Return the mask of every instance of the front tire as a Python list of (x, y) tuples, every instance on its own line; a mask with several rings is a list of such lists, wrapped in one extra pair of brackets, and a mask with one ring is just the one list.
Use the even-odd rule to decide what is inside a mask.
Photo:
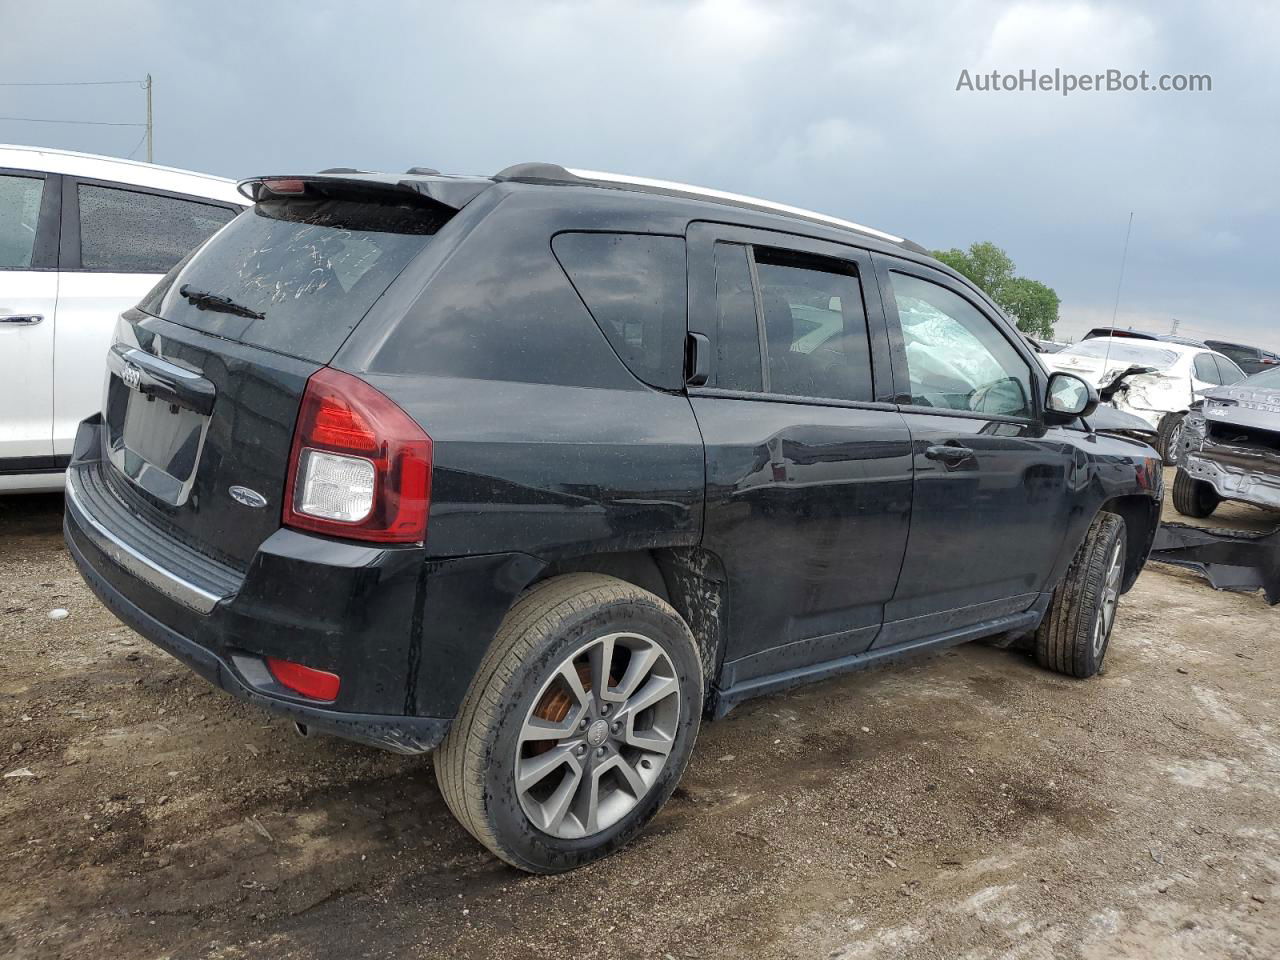
[(691, 754), (702, 714), (703, 684), (701, 661), (689, 627), (664, 600), (627, 582), (600, 574), (572, 574), (549, 579), (526, 592), (509, 611), (476, 675), (458, 717), (436, 756), (437, 779), (447, 804), (462, 825), (497, 856), (517, 868), (534, 873), (559, 873), (604, 857), (630, 841), (663, 806), (675, 788)]
[(1184, 516), (1201, 519), (1210, 516), (1221, 503), (1222, 498), (1211, 484), (1193, 477), (1180, 467), (1175, 477), (1173, 488), (1173, 504), (1178, 513)]
[(1077, 678), (1088, 678), (1099, 672), (1108, 649), (1124, 579), (1126, 552), (1126, 524), (1120, 516), (1103, 512), (1094, 521), (1062, 582), (1055, 591), (1049, 609), (1036, 634), (1036, 658), (1042, 667)]

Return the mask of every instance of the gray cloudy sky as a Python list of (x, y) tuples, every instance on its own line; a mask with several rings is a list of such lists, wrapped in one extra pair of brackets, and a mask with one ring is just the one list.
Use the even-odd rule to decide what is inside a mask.
[[(1136, 211), (1119, 321), (1164, 331), (1176, 316), (1187, 334), (1239, 336), (1280, 348), (1277, 317), (1280, 118), (1280, 5), (1265, 2), (1220, 4), (930, 2), (643, 2), (175, 2), (171, 0), (0, 0), (0, 80), (93, 80), (155, 75), (156, 161), (235, 177), (345, 165), (396, 170), (420, 163), (452, 172), (492, 172), (518, 160), (539, 160), (687, 181), (810, 207), (903, 234), (933, 248), (991, 239), (1011, 253), (1021, 273), (1051, 284), (1063, 298), (1061, 333), (1111, 320), (1127, 213)], [(956, 93), (959, 71), (1055, 69), (1080, 73), (1104, 71), (1211, 74), (1210, 93)], [(111, 120), (141, 120), (142, 92), (128, 87), (0, 88), (0, 115)], [(140, 129), (0, 122), (0, 140), (124, 155), (136, 144)]]

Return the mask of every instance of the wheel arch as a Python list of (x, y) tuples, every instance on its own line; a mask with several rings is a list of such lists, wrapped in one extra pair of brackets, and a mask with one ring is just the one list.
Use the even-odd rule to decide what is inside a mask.
[(1126, 566), (1123, 592), (1127, 592), (1133, 587), (1147, 560), (1160, 522), (1161, 503), (1146, 494), (1132, 494), (1115, 497), (1102, 504), (1099, 513), (1110, 513), (1120, 516), (1126, 523)]
[(588, 572), (609, 575), (649, 591), (670, 604), (688, 625), (698, 645), (707, 693), (714, 683), (724, 656), (726, 636), (726, 579), (721, 561), (715, 554), (699, 547), (662, 547), (629, 551), (590, 554), (556, 560), (546, 565), (528, 587), (552, 577), (569, 573)]

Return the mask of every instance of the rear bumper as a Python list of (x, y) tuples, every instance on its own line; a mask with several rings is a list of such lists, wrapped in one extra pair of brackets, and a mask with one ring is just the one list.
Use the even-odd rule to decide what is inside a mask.
[[(378, 547), (333, 540), (281, 529), (264, 541), (245, 571), (210, 560), (138, 516), (113, 494), (100, 453), (100, 423), (93, 417), (82, 425), (68, 474), (64, 533), (71, 556), (91, 589), (119, 619), (221, 689), (320, 731), (401, 753), (429, 752), (441, 742), (503, 614), (542, 564), (518, 553), (431, 561), (420, 547)], [(336, 701), (312, 701), (278, 684), (265, 666), (269, 655), (338, 674), (343, 679)]]
[(451, 721), (444, 718), (359, 714), (321, 708), (264, 694), (248, 685), (231, 665), (212, 651), (170, 629), (129, 599), (98, 573), (93, 562), (83, 550), (69, 513), (63, 523), (70, 552), (86, 582), (95, 594), (120, 620), (161, 649), (175, 657), (202, 677), (230, 694), (306, 725), (308, 729), (406, 754), (427, 752), (437, 747), (449, 730)]

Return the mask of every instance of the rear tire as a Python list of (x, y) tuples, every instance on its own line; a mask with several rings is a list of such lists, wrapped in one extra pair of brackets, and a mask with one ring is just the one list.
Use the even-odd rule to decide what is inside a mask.
[(1048, 611), (1036, 633), (1036, 659), (1042, 667), (1077, 678), (1088, 678), (1098, 673), (1108, 649), (1125, 572), (1126, 542), (1126, 524), (1120, 516), (1103, 512), (1093, 522), (1066, 575), (1055, 591)]
[(1222, 501), (1221, 497), (1210, 483), (1195, 478), (1180, 468), (1175, 477), (1173, 488), (1173, 504), (1178, 513), (1184, 516), (1201, 519), (1212, 515)]
[(1179, 413), (1169, 413), (1164, 416), (1160, 422), (1158, 429), (1158, 449), (1166, 466), (1173, 466), (1177, 465), (1181, 456), (1181, 451), (1185, 414)]
[(554, 577), (528, 590), (508, 612), (477, 672), (457, 718), (434, 759), (438, 783), (451, 812), (470, 833), (498, 857), (523, 871), (546, 874), (570, 870), (606, 856), (630, 841), (667, 801), (682, 775), (696, 740), (703, 704), (702, 662), (688, 626), (664, 600), (630, 583), (606, 575), (581, 573)]

